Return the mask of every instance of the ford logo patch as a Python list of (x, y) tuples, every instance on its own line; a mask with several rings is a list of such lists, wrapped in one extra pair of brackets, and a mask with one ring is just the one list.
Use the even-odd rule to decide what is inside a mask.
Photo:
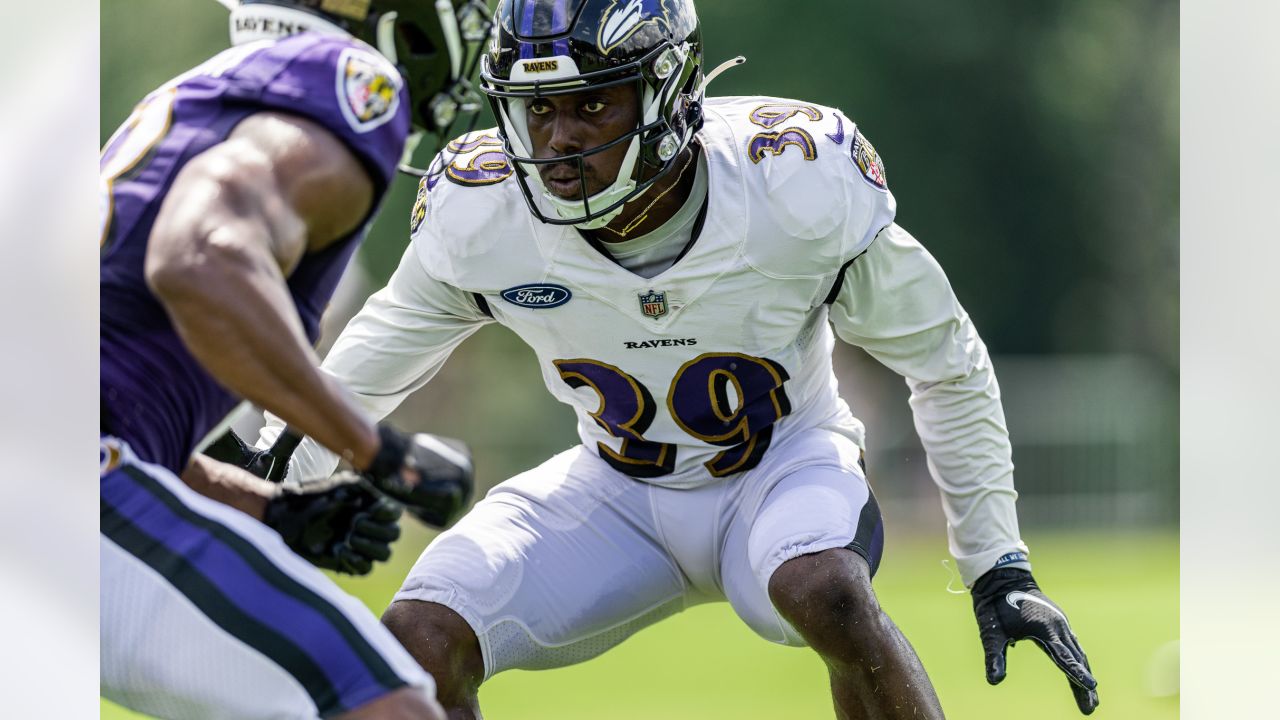
[(553, 308), (567, 303), (573, 295), (568, 289), (558, 285), (550, 284), (527, 284), (507, 289), (501, 292), (502, 297), (507, 301), (518, 306), (530, 308)]

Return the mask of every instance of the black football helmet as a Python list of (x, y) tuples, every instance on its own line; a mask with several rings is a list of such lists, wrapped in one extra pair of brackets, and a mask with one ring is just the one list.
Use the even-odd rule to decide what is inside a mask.
[[(490, 99), (506, 151), (531, 211), (542, 222), (591, 229), (603, 226), (665, 174), (702, 125), (703, 54), (698, 20), (691, 0), (501, 0), (494, 19), (493, 40), (481, 63), (481, 89)], [(536, 159), (527, 128), (526, 107), (532, 99), (628, 84), (635, 86), (640, 112), (636, 128), (611, 142), (570, 155)], [(587, 198), (583, 159), (626, 142), (629, 146), (617, 177), (609, 187)], [(576, 200), (561, 199), (544, 188), (537, 166), (564, 163), (578, 167), (583, 195)], [(543, 213), (535, 199), (535, 193), (554, 209), (554, 214)]]
[(489, 37), (491, 18), (484, 0), (218, 0), (231, 9), (231, 34), (233, 44), (309, 31), (349, 34), (376, 48), (402, 71), (410, 93), (412, 123), (420, 129), (446, 139), (460, 115), (478, 112), (481, 102), (470, 81), (481, 54), (482, 43)]

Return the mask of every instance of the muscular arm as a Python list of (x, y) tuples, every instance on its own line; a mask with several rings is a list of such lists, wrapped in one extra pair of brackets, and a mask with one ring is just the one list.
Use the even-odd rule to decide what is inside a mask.
[(264, 520), (268, 501), (279, 493), (279, 486), (257, 477), (242, 469), (217, 461), (198, 453), (193, 455), (189, 464), (180, 477), (189, 486), (205, 496), (240, 510), (260, 521)]
[(190, 161), (178, 175), (153, 227), (146, 262), (147, 282), (168, 313), (189, 350), (216, 379), (237, 394), (269, 410), (361, 468), (368, 464), (377, 452), (378, 438), (373, 424), (334, 380), (317, 370), (318, 360), (307, 339), (284, 281), (305, 253), (317, 251), (354, 230), (370, 210), (374, 192), (370, 177), (349, 150), (323, 128), (302, 118), (263, 112), (244, 120), (226, 140)]
[[(321, 368), (351, 391), (361, 407), (375, 418), (385, 417), (411, 393), (430, 381), (455, 347), (491, 319), (481, 314), (469, 295), (430, 276), (418, 254), (418, 243), (434, 241), (424, 235), (415, 240), (404, 253), (400, 264), (386, 287), (374, 294), (339, 336)], [(308, 436), (293, 454), (290, 476), (301, 480), (328, 476), (337, 466), (339, 458)], [(258, 446), (267, 448), (283, 429), (284, 421), (269, 412)]]
[(1027, 551), (1019, 536), (1010, 445), (997, 381), (985, 347), (966, 312), (958, 302), (940, 266), (911, 235), (894, 223), (880, 233), (864, 255), (850, 266), (830, 316), (839, 337), (868, 351), (873, 357), (907, 379), (916, 428), (927, 453), (930, 473), (941, 491), (951, 549), (966, 585), (970, 585), (1005, 555)]

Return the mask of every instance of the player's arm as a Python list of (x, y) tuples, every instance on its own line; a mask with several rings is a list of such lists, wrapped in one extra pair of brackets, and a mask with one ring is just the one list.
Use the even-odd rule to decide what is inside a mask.
[(146, 260), (146, 281), (166, 309), (187, 347), (210, 373), (233, 392), (273, 412), (362, 468), (373, 460), (380, 446), (376, 429), (334, 380), (317, 370), (318, 360), (307, 340), (285, 282), (304, 254), (317, 251), (354, 230), (369, 212), (373, 199), (373, 184), (363, 167), (347, 148), (327, 130), (303, 118), (263, 112), (244, 120), (226, 140), (191, 160), (177, 176), (154, 224)]
[(837, 334), (847, 342), (858, 346), (907, 380), (916, 428), (930, 459), (930, 470), (943, 495), (950, 545), (965, 584), (971, 586), (981, 574), (1011, 557), (1024, 568), (1026, 548), (1020, 540), (1015, 504), (1011, 450), (996, 378), (985, 348), (966, 312), (961, 308), (940, 265), (911, 235), (894, 223), (880, 231), (865, 253), (848, 266), (830, 313)]
[(1005, 647), (1020, 638), (1036, 641), (1068, 677), (1080, 711), (1090, 714), (1097, 705), (1096, 680), (1063, 612), (1043, 595), (1032, 578), (1018, 530), (1010, 444), (996, 378), (985, 347), (936, 260), (905, 230), (893, 223), (879, 233), (863, 255), (849, 265), (829, 315), (840, 338), (861, 347), (907, 380), (916, 427), (929, 458), (929, 469), (942, 494), (950, 546), (966, 585), (970, 586), (986, 658), (987, 680), (995, 685), (1005, 677)]
[(337, 475), (321, 483), (314, 483), (307, 486), (283, 485), (260, 478), (241, 468), (215, 460), (203, 454), (195, 454), (182, 474), (182, 480), (199, 493), (245, 513), (279, 532), (285, 543), (301, 556), (319, 567), (356, 575), (368, 574), (374, 563), (389, 559), (392, 544), (400, 535), (399, 521), (402, 511), (400, 506), (379, 492), (360, 476), (350, 473)]
[(265, 519), (268, 502), (280, 492), (280, 486), (255, 476), (244, 470), (197, 453), (192, 458), (181, 476), (184, 483), (203, 495), (241, 511), (260, 521)]
[[(408, 247), (386, 287), (373, 294), (337, 338), (322, 366), (322, 370), (349, 390), (361, 408), (375, 418), (385, 417), (413, 392), (429, 382), (459, 344), (491, 319), (479, 310), (472, 295), (439, 280), (428, 273), (420, 253), (423, 243), (439, 241), (425, 228)], [(301, 479), (325, 477), (337, 467), (340, 458), (310, 436), (294, 451), (288, 476)], [(276, 441), (286, 422), (276, 414), (269, 412), (257, 446), (264, 449)]]

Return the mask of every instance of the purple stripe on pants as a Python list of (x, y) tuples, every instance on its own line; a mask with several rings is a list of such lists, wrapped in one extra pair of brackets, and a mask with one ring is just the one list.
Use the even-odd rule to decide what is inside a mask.
[[(183, 558), (220, 591), (241, 612), (286, 637), (319, 668), (337, 691), (343, 707), (354, 708), (385, 693), (388, 689), (381, 684), (331, 620), (311, 605), (278, 586), (281, 578), (296, 585), (295, 592), (317, 595), (282, 571), (274, 583), (249, 564), (244, 556), (208, 529), (183, 518), (124, 470), (116, 470), (103, 479), (100, 486), (101, 500), (170, 552)], [(205, 518), (233, 533), (237, 531), (211, 518)], [(261, 555), (262, 561), (271, 562), (270, 558)], [(162, 492), (168, 490), (156, 480)], [(318, 595), (319, 602), (329, 602)]]

